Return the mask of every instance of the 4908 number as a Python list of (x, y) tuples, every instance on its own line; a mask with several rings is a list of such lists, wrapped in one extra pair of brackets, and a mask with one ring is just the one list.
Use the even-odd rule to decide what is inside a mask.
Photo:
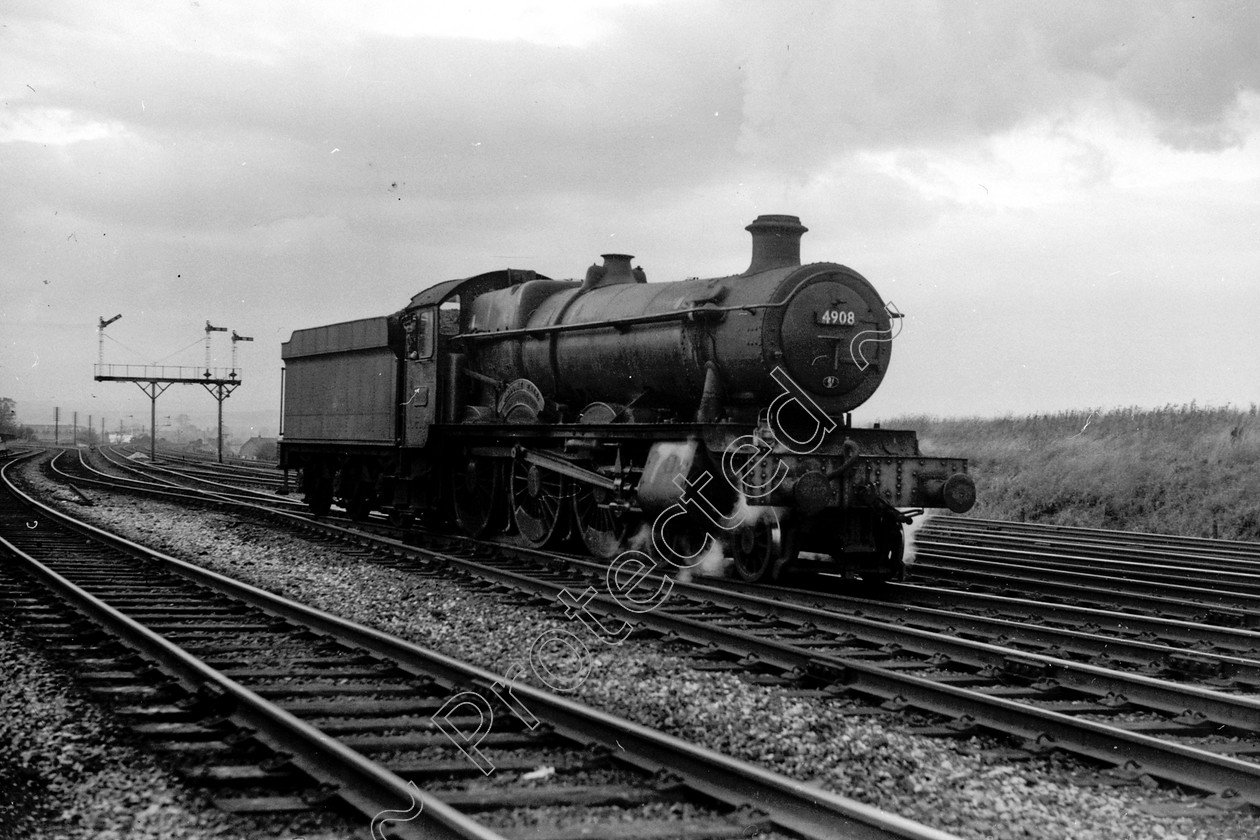
[(856, 324), (856, 315), (854, 311), (846, 310), (828, 309), (816, 313), (816, 319), (819, 324), (828, 325), (850, 326)]

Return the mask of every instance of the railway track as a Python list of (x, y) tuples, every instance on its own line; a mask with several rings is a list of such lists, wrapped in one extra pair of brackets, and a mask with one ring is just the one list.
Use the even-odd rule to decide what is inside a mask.
[(96, 453), (105, 464), (108, 472), (90, 463), (90, 455), (81, 450), (64, 450), (55, 455), (47, 464), (49, 475), (73, 487), (86, 486), (143, 493), (152, 497), (194, 503), (251, 505), (298, 511), (306, 509), (302, 502), (271, 492), (190, 476), (150, 465), (142, 468), (106, 450), (100, 450)]
[(1058, 526), (967, 517), (939, 516), (929, 520), (929, 531), (939, 535), (969, 540), (978, 543), (996, 541), (1006, 544), (1017, 542), (1045, 547), (1070, 548), (1088, 552), (1103, 551), (1109, 556), (1122, 556), (1159, 562), (1170, 554), (1183, 558), (1192, 557), (1212, 563), (1237, 560), (1260, 564), (1260, 547), (1257, 543), (1138, 532), (1130, 532), (1067, 526)]
[[(221, 463), (215, 456), (191, 452), (181, 449), (168, 449), (159, 447), (156, 451), (158, 459), (163, 462), (185, 464), (217, 470), (234, 471), (242, 473), (256, 473), (275, 476), (275, 462), (226, 457)], [(147, 456), (147, 449), (137, 449), (128, 444), (112, 446), (120, 451), (136, 452)]]
[(1010, 531), (995, 524), (963, 525), (947, 516), (930, 521), (917, 535), (914, 580), (924, 584), (1067, 603), (1145, 615), (1162, 615), (1203, 624), (1260, 628), (1260, 561), (1259, 550), (1244, 543), (1225, 543), (1218, 551), (1203, 541), (1181, 541), (1156, 535), (1122, 534), (1109, 539), (1069, 532), (1063, 545), (1047, 544), (1048, 535), (1013, 522)]
[(284, 485), (284, 478), (275, 471), (247, 470), (239, 468), (163, 462), (162, 466), (173, 473), (195, 478), (208, 478), (223, 483), (246, 486), (258, 486), (278, 489)]
[[(182, 758), (190, 778), (225, 789), (218, 802), (235, 811), (298, 809), (334, 799), (354, 809), (365, 825), (387, 812), (408, 818), (388, 822), (399, 836), (486, 838), (669, 837), (737, 837), (757, 832), (794, 837), (948, 838), (944, 834), (543, 692), (128, 542), (46, 507), (14, 487), (4, 465), (0, 523), (13, 538), (0, 540), (18, 620), (40, 636), (78, 654), (86, 681), (123, 702), (135, 729)], [(449, 704), (467, 692), (497, 698), (495, 731), (478, 740), (479, 756), (501, 769), (553, 769), (536, 779), (522, 771), (490, 788), (477, 782), (483, 772), (450, 734), (485, 724), (477, 704)]]
[[(950, 721), (936, 732), (963, 735), (980, 730), (1014, 736), (1039, 749), (1050, 745), (1099, 762), (1208, 792), (1221, 807), (1260, 804), (1260, 769), (1249, 757), (1259, 754), (1260, 706), (1249, 694), (1260, 690), (1260, 637), (1246, 629), (1209, 627), (1174, 618), (1145, 615), (1135, 636), (1131, 614), (905, 586), (868, 589), (865, 597), (740, 586), (732, 582), (688, 585), (675, 580), (667, 607), (631, 617), (605, 597), (592, 597), (586, 604), (611, 622), (630, 617), (638, 627), (689, 641), (711, 659), (710, 666), (757, 670), (795, 684), (816, 687), (861, 706), (926, 710)], [(427, 551), (302, 517), (296, 525), (395, 553), (420, 552), (468, 575), (470, 585), (495, 586), (552, 600), (602, 588), (606, 566), (576, 557), (560, 558), (514, 548), (443, 538), (443, 548)], [(969, 614), (956, 603), (970, 600), (984, 611), (1001, 602), (1010, 618)], [(1041, 611), (1056, 614), (1062, 627), (1031, 623), (1028, 614)], [(1202, 650), (1205, 638), (1219, 650)]]
[[(220, 464), (213, 459), (200, 458), (183, 453), (158, 450), (159, 464), (166, 469), (191, 476), (202, 476), (233, 483), (278, 488), (284, 484), (284, 478), (275, 463), (229, 459)], [(130, 454), (135, 451), (128, 447), (103, 447), (110, 452)]]
[[(712, 658), (736, 668), (771, 672), (798, 684), (821, 686), (855, 705), (874, 704), (887, 710), (915, 709), (935, 713), (951, 721), (936, 734), (968, 735), (980, 730), (1021, 738), (1033, 748), (1051, 746), (1094, 760), (1215, 794), (1214, 803), (1260, 805), (1260, 765), (1242, 758), (1260, 754), (1260, 703), (1249, 697), (1221, 693), (1119, 669), (1117, 661), (1097, 665), (1012, 647), (1012, 626), (1001, 626), (1000, 644), (963, 638), (951, 624), (934, 631), (905, 625), (915, 620), (907, 614), (881, 621), (841, 612), (836, 601), (814, 598), (814, 608), (791, 602), (798, 597), (779, 589), (769, 597), (731, 586), (675, 583), (667, 606), (633, 618), (642, 626), (701, 646)], [(599, 581), (600, 570), (580, 561), (569, 561), (581, 574), (570, 576), (493, 552), (481, 559), (452, 558), (451, 563), (476, 577), (559, 600)], [(586, 604), (610, 620), (627, 616), (605, 597), (595, 597)], [(1259, 662), (1249, 659), (1251, 674)]]
[(207, 490), (246, 498), (253, 497), (268, 499), (283, 498), (279, 493), (287, 493), (284, 480), (272, 471), (262, 474), (256, 469), (245, 470), (233, 467), (156, 464), (143, 460), (133, 460), (114, 447), (99, 447), (94, 453), (114, 470), (143, 479), (173, 486)]

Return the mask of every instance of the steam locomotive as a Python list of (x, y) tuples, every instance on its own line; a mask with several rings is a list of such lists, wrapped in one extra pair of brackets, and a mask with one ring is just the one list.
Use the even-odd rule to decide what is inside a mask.
[(744, 580), (775, 579), (803, 553), (865, 578), (885, 580), (903, 575), (903, 526), (929, 506), (966, 512), (976, 497), (965, 459), (924, 456), (913, 431), (853, 427), (851, 411), (873, 395), (887, 372), (898, 314), (857, 271), (835, 263), (800, 264), (800, 239), (807, 230), (794, 215), (763, 215), (750, 224), (753, 260), (745, 272), (725, 277), (650, 284), (628, 254), (608, 254), (580, 280), (554, 280), (529, 270), (500, 270), (431, 285), (395, 314), (295, 331), (284, 345), (281, 466), (300, 471), (300, 486), (313, 513), (326, 515), (335, 501), (359, 519), (378, 508), (402, 524), (452, 519), (469, 535), (508, 534), (534, 548), (577, 539), (596, 557), (640, 550), (684, 568), (720, 550)]

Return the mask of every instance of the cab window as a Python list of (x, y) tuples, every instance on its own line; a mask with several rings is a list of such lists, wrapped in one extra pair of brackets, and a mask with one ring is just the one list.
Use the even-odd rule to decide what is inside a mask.
[(461, 305), (459, 295), (454, 295), (446, 300), (440, 305), (438, 322), (440, 333), (447, 336), (459, 334), (460, 328), (460, 309)]
[(431, 308), (421, 311), (417, 326), (418, 334), (417, 338), (418, 342), (419, 358), (424, 359), (433, 358), (435, 345), (435, 311)]
[(419, 358), (419, 330), (417, 317), (413, 314), (405, 317), (403, 321), (403, 327), (405, 335), (405, 353), (408, 360), (413, 361)]

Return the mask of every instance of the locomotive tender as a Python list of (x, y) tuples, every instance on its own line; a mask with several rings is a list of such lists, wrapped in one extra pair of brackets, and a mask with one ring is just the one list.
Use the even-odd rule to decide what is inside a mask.
[(767, 215), (749, 224), (754, 250), (747, 271), (727, 277), (650, 284), (628, 255), (608, 254), (579, 281), (553, 280), (532, 271), (508, 269), (440, 283), (418, 293), (396, 314), (296, 331), (284, 345), (281, 466), (301, 471), (300, 485), (313, 512), (323, 515), (336, 500), (355, 518), (380, 508), (398, 522), (452, 518), (471, 536), (511, 533), (536, 548), (575, 536), (597, 557), (646, 546), (648, 532), (659, 556), (686, 567), (721, 541), (746, 581), (777, 577), (802, 551), (830, 557), (838, 569), (881, 580), (902, 575), (903, 526), (925, 507), (970, 510), (976, 494), (964, 459), (923, 456), (913, 431), (855, 428), (850, 413), (874, 393), (888, 369), (896, 312), (861, 275), (837, 263), (800, 264), (801, 223), (796, 216)]

